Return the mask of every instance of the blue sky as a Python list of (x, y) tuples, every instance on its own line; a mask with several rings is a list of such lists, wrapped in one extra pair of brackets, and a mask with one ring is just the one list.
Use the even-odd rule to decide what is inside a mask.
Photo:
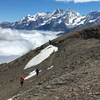
[[(23, 17), (29, 14), (32, 15), (37, 12), (43, 12), (43, 11), (45, 12), (52, 11), (58, 8), (65, 9), (67, 10), (70, 9), (80, 12), (82, 14), (86, 14), (91, 11), (98, 10), (100, 10), (100, 0), (97, 1), (99, 2), (88, 2), (82, 3), (84, 2), (78, 3), (79, 2), (75, 3), (77, 1), (85, 1), (83, 0), (59, 0), (61, 1), (57, 0), (0, 0), (0, 22), (7, 21), (14, 21), (18, 20)], [(72, 2), (67, 2), (67, 1), (71, 1)], [(89, 0), (91, 1), (93, 0)]]

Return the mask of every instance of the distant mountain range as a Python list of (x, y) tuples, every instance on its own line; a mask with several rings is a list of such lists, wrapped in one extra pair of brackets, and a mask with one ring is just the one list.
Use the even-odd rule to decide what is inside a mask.
[(81, 14), (75, 11), (70, 10), (68, 11), (60, 9), (56, 9), (55, 11), (46, 13), (45, 12), (37, 13), (36, 14), (31, 16), (29, 15), (18, 21), (10, 23), (11, 22), (2, 22), (0, 25), (0, 27), (5, 28), (19, 29), (24, 30), (22, 29), (27, 30), (34, 30), (32, 29), (38, 30), (42, 30), (57, 31), (64, 31), (68, 32), (74, 28), (78, 27), (84, 25), (82, 26), (87, 26), (91, 24), (93, 25), (94, 24), (100, 24), (100, 11), (96, 11), (88, 13), (86, 16), (79, 15)]

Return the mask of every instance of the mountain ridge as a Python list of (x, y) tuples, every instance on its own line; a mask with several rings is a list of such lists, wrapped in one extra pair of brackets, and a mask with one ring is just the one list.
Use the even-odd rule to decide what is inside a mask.
[[(68, 34), (66, 34), (39, 47), (34, 50), (33, 50), (12, 62), (0, 65), (0, 80), (1, 78), (0, 85), (0, 91), (1, 89), (0, 96), (0, 100), (4, 100), (6, 99), (13, 98), (13, 100), (52, 100), (62, 100), (67, 99), (72, 100), (86, 100), (84, 99), (90, 100), (90, 99), (94, 100), (98, 100), (100, 97), (99, 95), (100, 91), (99, 86), (100, 88), (100, 77), (99, 79), (100, 73), (100, 67), (99, 69), (100, 61), (100, 36), (99, 38), (95, 37), (100, 33), (100, 26), (96, 26), (96, 27), (89, 28), (81, 31)], [(25, 66), (30, 60), (36, 56), (50, 44), (54, 45), (54, 46), (58, 47), (58, 51), (53, 53), (49, 57), (39, 64), (31, 68), (27, 69), (24, 70)], [(25, 80), (25, 85), (21, 88), (20, 89), (19, 82), (19, 78), (23, 73), (26, 77), (31, 72), (35, 70), (37, 67), (39, 70), (43, 70), (39, 73), (39, 76), (34, 76), (27, 80)], [(50, 70), (46, 70), (51, 67), (49, 66), (53, 66)], [(91, 33), (93, 34), (91, 37)]]
[(57, 31), (61, 30), (60, 31), (68, 32), (72, 30), (72, 29), (81, 25), (86, 25), (88, 27), (87, 23), (88, 24), (94, 23), (100, 24), (100, 11), (93, 11), (84, 16), (77, 12), (73, 10), (68, 10), (58, 9), (54, 10), (56, 11), (46, 13), (46, 12), (37, 13), (31, 16), (29, 15), (18, 21), (12, 23), (6, 22), (8, 23), (2, 23), (1, 22), (0, 27), (6, 28), (19, 29), (32, 30), (36, 29), (34, 30), (44, 30)]

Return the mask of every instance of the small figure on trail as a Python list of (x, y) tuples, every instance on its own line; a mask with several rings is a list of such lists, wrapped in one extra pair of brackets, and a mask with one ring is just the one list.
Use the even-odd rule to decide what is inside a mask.
[(49, 45), (52, 45), (52, 41), (50, 39), (49, 41)]
[(21, 88), (23, 86), (24, 82), (24, 77), (22, 75), (20, 78), (20, 82)]
[(39, 74), (39, 69), (37, 67), (36, 70), (35, 69), (36, 72), (37, 77)]
[(56, 43), (53, 41), (49, 40), (49, 45), (53, 45), (56, 46)]

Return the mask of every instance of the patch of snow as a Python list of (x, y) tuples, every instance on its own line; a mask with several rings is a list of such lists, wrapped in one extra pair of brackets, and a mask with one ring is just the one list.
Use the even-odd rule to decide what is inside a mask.
[(35, 15), (42, 16), (46, 16), (48, 14), (44, 12), (39, 12)]
[(84, 23), (86, 19), (85, 20), (85, 16), (78, 16), (80, 17), (71, 18), (69, 24), (68, 22), (64, 24), (66, 24), (66, 26), (70, 27), (74, 27), (81, 24), (85, 24)]
[(13, 98), (9, 98), (11, 99), (6, 99), (9, 100), (13, 100)]
[[(29, 75), (24, 78), (26, 80), (36, 75), (36, 71), (35, 70), (31, 72), (30, 71)], [(38, 71), (41, 72), (41, 71), (42, 70)]]
[(91, 20), (88, 21), (91, 23), (96, 21), (96, 19), (95, 19)]
[(24, 69), (31, 68), (29, 67), (34, 67), (34, 66), (39, 64), (49, 57), (53, 52), (57, 52), (58, 51), (58, 47), (52, 46), (54, 45), (50, 45), (48, 46), (44, 49), (37, 55), (30, 60), (27, 64)]
[(48, 20), (44, 21), (44, 22), (40, 24), (40, 26), (44, 25), (50, 20)]
[(33, 15), (32, 17), (29, 13), (26, 17), (24, 17), (19, 21), (17, 22), (20, 24), (24, 21), (28, 22), (32, 21), (36, 21), (36, 20)]
[(36, 71), (35, 70), (31, 72), (30, 71), (29, 75), (24, 78), (26, 80), (36, 75)]
[(59, 24), (62, 23), (62, 20), (59, 20), (58, 22)]
[[(85, 21), (85, 16), (84, 16), (77, 18), (73, 24), (73, 25), (77, 25), (84, 24)], [(82, 20), (83, 18), (84, 20)]]
[(34, 21), (35, 21), (37, 20), (33, 17), (28, 17), (28, 18), (27, 22)]
[(46, 69), (49, 70), (53, 68), (54, 66), (53, 65), (49, 67)]

